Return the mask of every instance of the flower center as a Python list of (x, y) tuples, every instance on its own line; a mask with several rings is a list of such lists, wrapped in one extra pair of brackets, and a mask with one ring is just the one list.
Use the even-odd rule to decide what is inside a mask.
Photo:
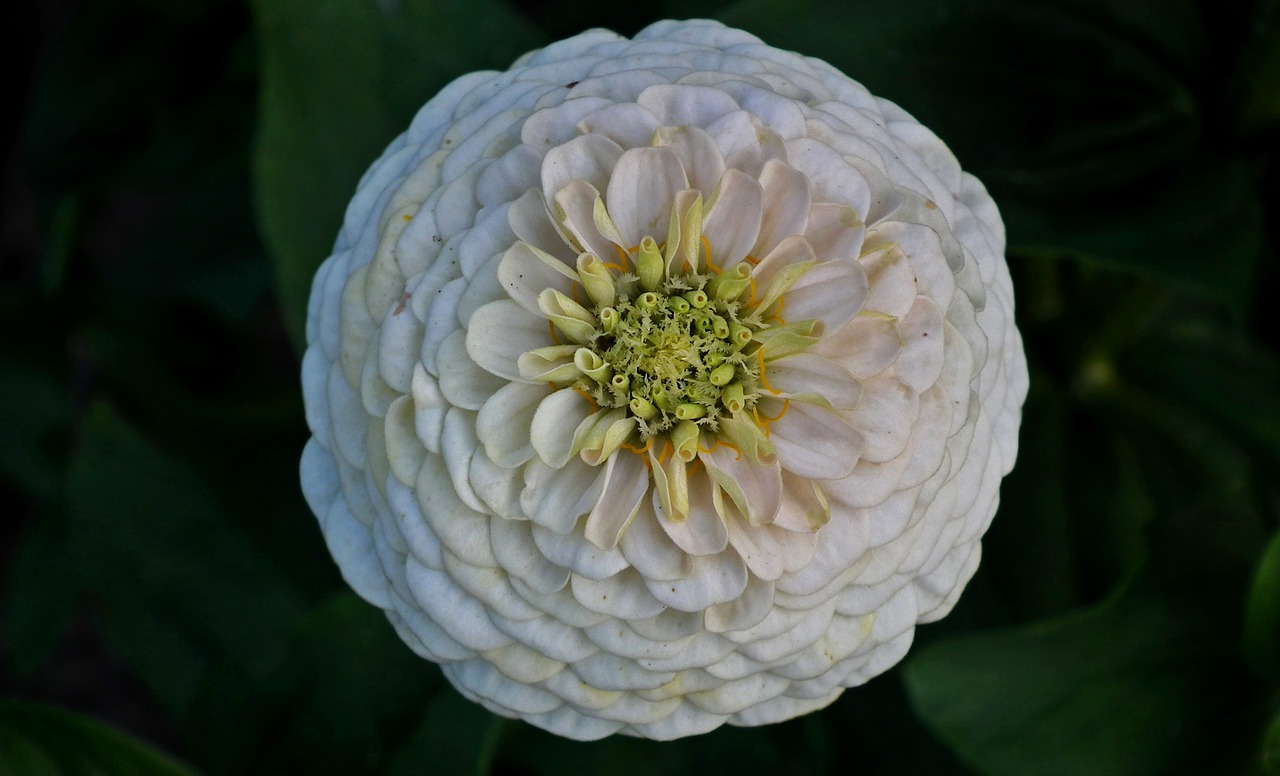
[(713, 429), (720, 417), (751, 409), (758, 397), (758, 368), (754, 359), (753, 332), (761, 327), (740, 319), (736, 283), (730, 282), (744, 273), (705, 275), (691, 273), (672, 276), (656, 290), (645, 290), (639, 282), (629, 295), (621, 288), (614, 304), (595, 309), (600, 325), (590, 344), (591, 363), (579, 385), (603, 408), (623, 408), (636, 419), (642, 439), (670, 429), (681, 421), (693, 421)]

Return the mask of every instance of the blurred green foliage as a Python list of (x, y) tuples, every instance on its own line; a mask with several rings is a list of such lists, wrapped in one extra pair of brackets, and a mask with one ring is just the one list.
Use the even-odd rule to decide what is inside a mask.
[[(1083, 775), (1280, 774), (1280, 315), (1277, 213), (1280, 208), (1280, 4), (1277, 0), (692, 0), (643, 4), (489, 0), (89, 0), (51, 6), (30, 23), (21, 93), (24, 122), (11, 133), (0, 298), (0, 488), (5, 572), (0, 679), (0, 774), (478, 773), (659, 773)], [(503, 67), (526, 48), (597, 25), (629, 34), (659, 17), (716, 16), (781, 46), (824, 58), (922, 119), (987, 184), (1006, 217), (1020, 322), (1033, 372), (1018, 466), (1007, 481), (978, 575), (949, 619), (922, 629), (906, 662), (818, 714), (761, 730), (728, 729), (669, 745), (620, 738), (580, 745), (470, 705), (400, 643), (381, 614), (345, 591), (297, 489), (297, 459), (306, 436), (296, 375), (309, 277), (330, 248), (349, 195), (367, 164), (441, 85), (470, 69)]]

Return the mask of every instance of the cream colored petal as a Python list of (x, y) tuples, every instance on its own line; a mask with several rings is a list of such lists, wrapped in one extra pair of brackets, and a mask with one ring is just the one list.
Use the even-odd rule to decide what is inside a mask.
[(707, 474), (703, 473), (688, 479), (690, 506), (688, 517), (679, 520), (673, 519), (663, 511), (658, 494), (654, 494), (654, 506), (659, 518), (659, 525), (677, 546), (690, 555), (712, 555), (723, 551), (727, 545), (728, 535), (726, 526), (715, 508), (711, 493), (714, 486)]
[(666, 235), (671, 206), (677, 192), (689, 187), (679, 159), (671, 148), (632, 148), (625, 152), (619, 160), (608, 183), (606, 202), (609, 215), (629, 248), (638, 245), (643, 237)]
[(738, 170), (730, 169), (725, 172), (710, 200), (705, 213), (702, 230), (711, 247), (711, 259), (715, 265), (722, 268), (731, 267), (746, 257), (754, 245), (758, 234), (763, 211), (763, 190), (757, 180)]
[(534, 414), (541, 401), (548, 396), (547, 386), (514, 382), (506, 385), (491, 395), (479, 409), (476, 428), (478, 436), (488, 456), (497, 464), (508, 468), (519, 466), (534, 455), (530, 434)]
[(602, 135), (588, 134), (578, 136), (564, 144), (551, 148), (543, 159), (541, 180), (543, 197), (548, 202), (553, 201), (554, 196), (572, 181), (582, 181), (594, 187), (597, 191), (604, 190), (616, 165), (624, 150), (616, 143)]
[(838, 259), (816, 265), (797, 279), (785, 296), (780, 313), (785, 320), (821, 320), (828, 331), (837, 330), (854, 317), (862, 307), (868, 295), (867, 279), (861, 264), (856, 259)]
[(529, 461), (524, 468), (524, 486), (520, 496), (521, 509), (530, 520), (556, 534), (565, 535), (573, 531), (582, 517), (589, 513), (598, 499), (603, 488), (604, 468), (587, 466), (577, 457), (569, 459), (563, 467), (553, 468), (536, 459)]
[(740, 596), (746, 587), (749, 575), (745, 564), (735, 552), (729, 550), (715, 555), (692, 557), (693, 569), (691, 575), (683, 579), (666, 581), (646, 580), (646, 585), (655, 598), (668, 606), (681, 611), (691, 612), (702, 611), (713, 605), (733, 600)]
[(774, 361), (767, 366), (766, 376), (770, 386), (783, 398), (813, 396), (820, 396), (833, 407), (839, 409), (848, 409), (856, 406), (862, 394), (861, 384), (849, 371), (833, 360), (808, 353), (799, 353)]
[(647, 110), (664, 125), (681, 125), (706, 126), (723, 116), (739, 109), (738, 104), (725, 92), (714, 88), (686, 85), (663, 85), (649, 86), (635, 101)]
[[(865, 434), (854, 428), (838, 413), (834, 413), (808, 403), (793, 401), (785, 408), (777, 410), (782, 416), (769, 422), (769, 432), (782, 468), (802, 477), (823, 480), (841, 478), (849, 475), (868, 446)], [(762, 413), (770, 409), (767, 405), (775, 402), (765, 401), (761, 409)]]
[(771, 522), (777, 514), (781, 499), (781, 469), (776, 460), (760, 462), (751, 459), (726, 446), (718, 446), (707, 452), (700, 452), (699, 456), (717, 485), (727, 494), (737, 508), (752, 524), (759, 525)]
[(784, 470), (783, 475), (783, 495), (778, 515), (773, 524), (781, 529), (799, 533), (813, 533), (831, 520), (831, 510), (820, 487), (813, 481)]
[(701, 191), (707, 197), (714, 191), (726, 169), (723, 158), (712, 137), (698, 126), (666, 126), (658, 128), (653, 137), (653, 144), (670, 148), (676, 153), (682, 164), (690, 187)]
[(566, 265), (559, 259), (521, 240), (506, 250), (498, 266), (498, 279), (508, 295), (527, 311), (535, 315), (542, 315), (537, 300), (539, 294), (546, 289), (553, 289), (571, 295), (578, 279), (572, 268)]
[(816, 203), (811, 207), (804, 237), (819, 260), (828, 260), (839, 258), (857, 258), (861, 256), (866, 230), (861, 218), (854, 209), (845, 205), (830, 203)]
[(776, 160), (770, 160), (764, 164), (759, 179), (763, 192), (763, 213), (760, 231), (751, 254), (758, 257), (767, 255), (779, 242), (794, 235), (803, 234), (806, 228), (811, 201), (811, 193), (808, 179), (802, 174), (785, 164)]
[(721, 633), (746, 629), (760, 622), (769, 612), (773, 605), (774, 589), (772, 582), (754, 577), (749, 580), (743, 593), (733, 600), (710, 607), (706, 613), (706, 628), (712, 632)]
[(918, 392), (925, 391), (937, 381), (942, 371), (945, 357), (944, 344), (945, 336), (943, 311), (933, 299), (918, 295), (909, 314), (898, 323), (898, 335), (904, 343), (902, 352), (894, 363), (894, 374)]
[(910, 437), (919, 412), (919, 395), (910, 386), (894, 377), (877, 376), (863, 382), (864, 396), (859, 406), (849, 414), (850, 420), (866, 437), (866, 448), (862, 456), (872, 463), (881, 463), (896, 457), (902, 453)]
[(626, 568), (614, 576), (599, 580), (593, 580), (575, 574), (571, 576), (570, 587), (576, 599), (586, 608), (624, 621), (652, 617), (664, 610), (664, 605), (652, 596), (646, 588), (644, 578), (632, 568)]
[(509, 227), (519, 240), (548, 253), (565, 262), (568, 267), (575, 260), (576, 253), (557, 230), (548, 211), (547, 203), (540, 190), (531, 189), (513, 204), (508, 212)]
[(648, 492), (650, 483), (644, 457), (628, 451), (620, 451), (611, 456), (606, 465), (604, 488), (586, 522), (584, 533), (586, 538), (601, 549), (610, 550), (616, 547), (623, 533), (639, 509), (642, 501)]
[(572, 388), (565, 388), (555, 392), (541, 401), (534, 413), (530, 428), (531, 445), (545, 464), (554, 468), (561, 468), (575, 455), (583, 433), (578, 430), (596, 415), (595, 407)]
[(466, 346), (466, 334), (461, 330), (456, 330), (441, 344), (439, 361), (440, 369), (439, 387), (446, 400), (455, 406), (470, 410), (479, 410), (486, 400), (509, 382), (487, 371), (470, 359)]
[(551, 343), (546, 320), (532, 315), (511, 299), (503, 299), (488, 304), (478, 309), (472, 316), (466, 336), (466, 352), (476, 364), (493, 374), (508, 380), (520, 380), (518, 359), (525, 352)]
[(649, 144), (659, 125), (657, 118), (643, 107), (633, 102), (623, 102), (610, 105), (588, 115), (578, 122), (577, 128), (580, 132), (598, 134), (609, 138), (624, 148), (642, 147)]

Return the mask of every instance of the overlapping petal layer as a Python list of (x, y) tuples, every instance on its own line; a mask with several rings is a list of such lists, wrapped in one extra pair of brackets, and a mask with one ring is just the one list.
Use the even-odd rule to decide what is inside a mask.
[(367, 172), (312, 291), (303, 374), (311, 438), (302, 461), (303, 488), (348, 583), (387, 614), (409, 647), (440, 664), (458, 690), (493, 710), (580, 740), (621, 732), (666, 740), (724, 724), (761, 725), (817, 709), (900, 660), (917, 625), (944, 616), (975, 569), (1002, 477), (1013, 464), (1027, 378), (996, 206), (937, 138), (900, 110), (821, 62), (770, 48), (745, 33), (708, 22), (662, 22), (629, 40), (595, 30), (526, 55), (508, 71), (470, 74), (445, 88)]

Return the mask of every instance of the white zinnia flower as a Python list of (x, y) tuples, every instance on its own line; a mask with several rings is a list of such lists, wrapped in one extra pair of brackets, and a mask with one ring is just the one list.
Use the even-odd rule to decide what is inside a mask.
[(918, 624), (944, 616), (979, 563), (981, 537), (996, 509), (998, 482), (1013, 464), (1027, 379), (996, 207), (938, 138), (902, 111), (822, 62), (772, 48), (743, 32), (701, 21), (656, 23), (632, 39), (590, 31), (522, 57), (509, 71), (462, 76), (430, 101), (364, 177), (312, 290), (303, 373), (311, 438), (302, 460), (303, 487), (347, 582), (387, 615), (409, 647), (437, 663), (459, 691), (494, 711), (579, 740), (619, 732), (667, 740), (725, 724), (759, 725), (813, 711), (901, 660)]

